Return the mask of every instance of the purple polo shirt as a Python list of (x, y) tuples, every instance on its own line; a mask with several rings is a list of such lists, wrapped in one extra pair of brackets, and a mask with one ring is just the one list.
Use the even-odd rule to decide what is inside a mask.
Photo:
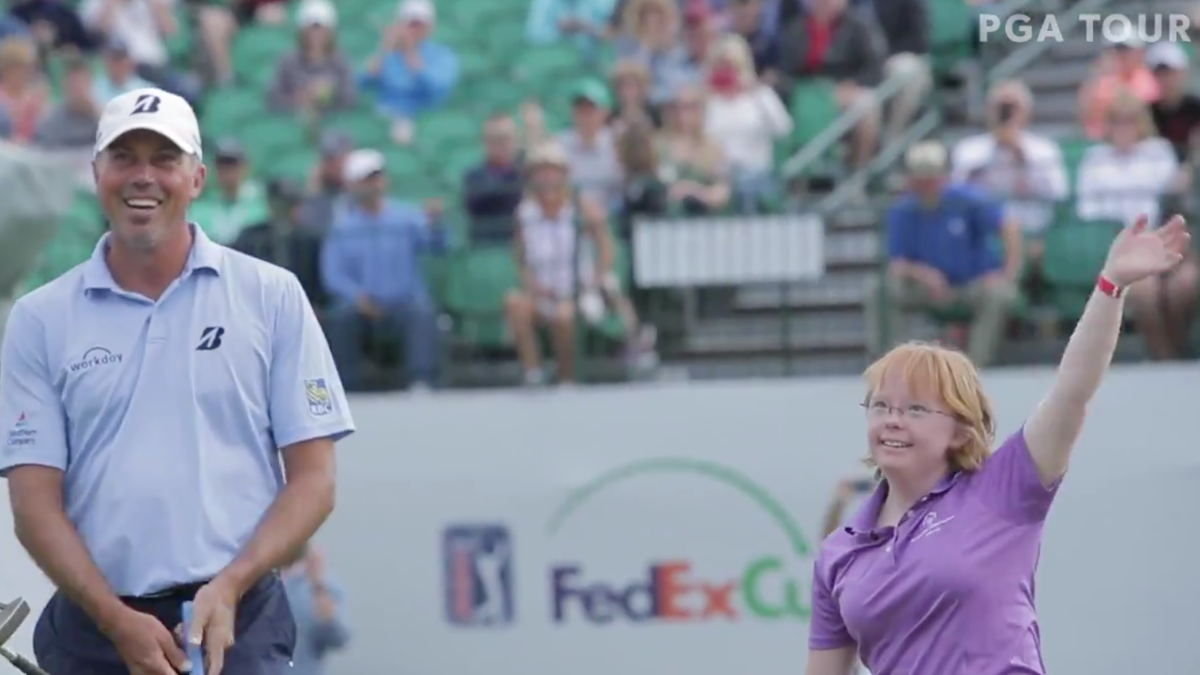
[(1007, 439), (976, 473), (954, 473), (914, 506), (897, 527), (875, 527), (888, 490), (884, 482), (843, 528), (835, 531), (824, 542), (815, 565), (809, 646), (816, 651), (856, 646), (863, 662), (872, 672), (893, 675), (1044, 675), (1034, 597), (1034, 576), (1039, 557), (1043, 524), (1059, 486), (1043, 487), (1021, 430)]

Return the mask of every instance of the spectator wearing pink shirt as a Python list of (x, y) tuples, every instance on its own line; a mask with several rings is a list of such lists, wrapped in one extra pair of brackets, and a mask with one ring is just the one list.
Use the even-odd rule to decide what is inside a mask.
[(1092, 139), (1102, 138), (1104, 130), (1104, 116), (1114, 98), (1122, 90), (1130, 92), (1134, 97), (1149, 105), (1159, 98), (1159, 83), (1144, 61), (1145, 44), (1138, 37), (1129, 37), (1116, 43), (1099, 57), (1096, 73), (1079, 89), (1078, 106), (1081, 123), (1088, 137)]

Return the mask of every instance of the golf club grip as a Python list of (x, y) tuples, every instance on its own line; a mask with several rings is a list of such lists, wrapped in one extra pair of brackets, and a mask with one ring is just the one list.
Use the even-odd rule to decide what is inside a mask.
[(49, 674), (37, 665), (19, 654), (11, 653), (4, 649), (4, 657), (16, 668), (26, 675), (47, 675)]

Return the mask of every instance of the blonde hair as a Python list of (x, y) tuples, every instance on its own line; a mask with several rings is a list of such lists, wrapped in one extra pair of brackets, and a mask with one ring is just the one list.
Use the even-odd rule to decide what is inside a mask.
[(647, 10), (654, 9), (663, 13), (664, 20), (668, 28), (669, 32), (673, 33), (680, 24), (680, 13), (677, 4), (672, 0), (633, 0), (626, 5), (622, 14), (621, 23), (624, 31), (635, 38), (638, 42), (655, 49), (666, 48), (670, 44), (649, 44), (649, 36), (645, 34), (642, 18)]
[(615, 63), (610, 72), (609, 80), (612, 88), (616, 88), (620, 80), (628, 77), (633, 79), (645, 93), (650, 87), (650, 78), (649, 73), (645, 67), (640, 63), (631, 59), (623, 59)]
[[(866, 369), (863, 376), (870, 393), (877, 391), (888, 374), (898, 374), (912, 391), (919, 391), (937, 395), (942, 404), (967, 433), (967, 441), (960, 446), (949, 448), (947, 460), (954, 470), (970, 472), (980, 469), (990, 454), (995, 435), (995, 420), (991, 402), (984, 394), (977, 369), (962, 352), (934, 344), (913, 341), (897, 346)], [(865, 460), (868, 466), (875, 467), (873, 460), (868, 456)]]
[[(1136, 117), (1136, 123), (1139, 135), (1138, 141), (1157, 135), (1157, 131), (1148, 105), (1128, 90), (1123, 89), (1118, 91), (1109, 104), (1105, 112), (1105, 119), (1106, 125), (1110, 124), (1113, 117), (1120, 115), (1128, 115)], [(1110, 135), (1108, 128), (1104, 134), (1107, 139)]]
[(720, 38), (709, 53), (705, 69), (709, 73), (720, 61), (727, 61), (735, 67), (739, 74), (739, 79), (743, 85), (752, 84), (755, 80), (753, 53), (749, 44), (742, 36), (735, 34), (726, 34)]
[(25, 38), (17, 36), (11, 36), (0, 41), (0, 71), (4, 71), (14, 67), (34, 67), (37, 63), (37, 52), (34, 43)]

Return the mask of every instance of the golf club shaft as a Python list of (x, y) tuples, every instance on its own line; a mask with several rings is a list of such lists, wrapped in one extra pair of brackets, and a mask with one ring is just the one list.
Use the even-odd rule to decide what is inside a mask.
[(0, 655), (25, 675), (48, 675), (48, 673), (32, 662), (20, 655), (12, 652), (0, 646)]

